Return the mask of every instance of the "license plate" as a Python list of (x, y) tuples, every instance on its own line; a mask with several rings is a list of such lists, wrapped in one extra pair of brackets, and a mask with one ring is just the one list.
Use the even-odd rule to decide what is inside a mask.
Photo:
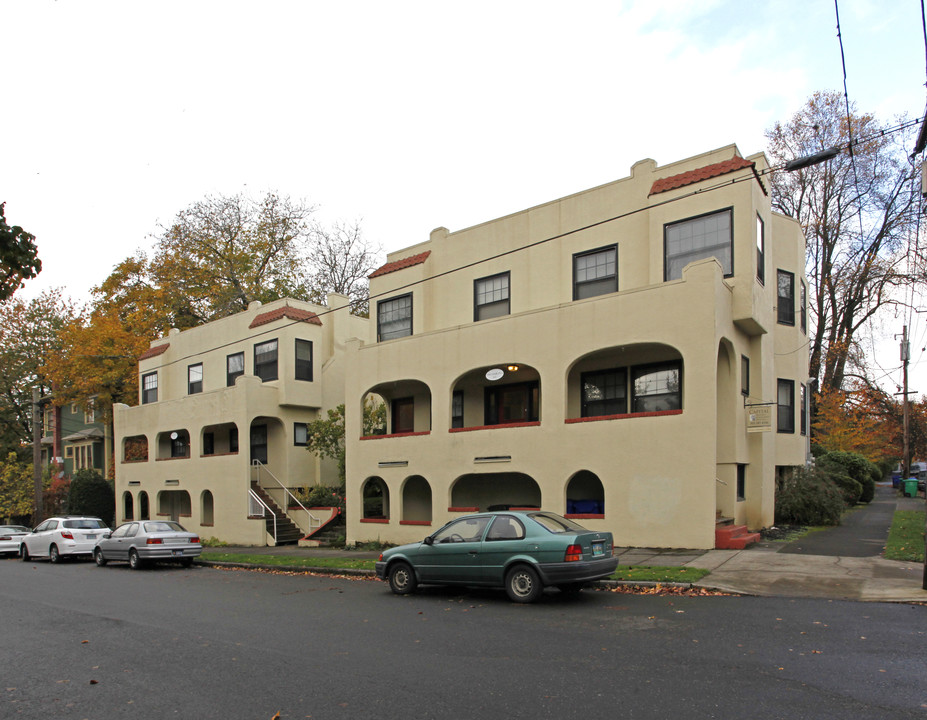
[(601, 556), (605, 554), (604, 545), (604, 540), (599, 542), (593, 542), (592, 545), (593, 556)]
[(92, 540), (97, 538), (97, 534), (86, 534), (85, 533), (84, 538), (88, 540)]
[(182, 550), (176, 549), (178, 550), (172, 550), (172, 556), (177, 557), (182, 557), (183, 555), (183, 550)]

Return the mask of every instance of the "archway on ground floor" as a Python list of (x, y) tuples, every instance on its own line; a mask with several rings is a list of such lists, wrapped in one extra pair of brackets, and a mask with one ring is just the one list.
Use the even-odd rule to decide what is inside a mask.
[(126, 490), (123, 494), (123, 520), (134, 520), (134, 505), (132, 493)]
[(506, 361), (472, 369), (458, 377), (451, 386), (451, 416), (448, 421), (451, 429), (535, 422), (540, 421), (541, 391), (540, 374), (535, 368), (521, 363)]
[(430, 522), (432, 518), (432, 493), (431, 486), (425, 478), (419, 475), (407, 477), (402, 486), (401, 497), (401, 521), (410, 522)]
[(201, 525), (214, 525), (214, 500), (212, 492), (209, 490), (204, 490), (201, 495)]
[(454, 482), (450, 490), (450, 506), (456, 508), (476, 508), (480, 511), (520, 508), (540, 508), (542, 504), (542, 497), (540, 488), (535, 480), (526, 474), (514, 472), (499, 472), (493, 473), (463, 475)]
[(567, 483), (566, 492), (566, 515), (604, 515), (605, 509), (605, 499), (604, 488), (599, 476), (590, 471), (582, 470), (574, 474)]
[(158, 517), (167, 517), (176, 522), (184, 522), (186, 517), (192, 517), (191, 503), (191, 499), (187, 490), (166, 490), (158, 492)]
[(364, 481), (362, 488), (362, 519), (386, 519), (390, 518), (389, 489), (384, 480), (377, 475)]
[(683, 365), (681, 353), (673, 347), (658, 343), (638, 343), (600, 349), (580, 357), (567, 369), (566, 388), (567, 418), (603, 417), (633, 413), (679, 410), (683, 408)]
[(139, 520), (149, 520), (150, 518), (149, 497), (147, 491), (141, 491), (138, 496)]
[(361, 404), (362, 416), (364, 420), (361, 430), (363, 436), (390, 434), (404, 434), (416, 432), (429, 432), (432, 427), (431, 409), (432, 397), (430, 388), (422, 381), (411, 379), (405, 379), (381, 383), (371, 388), (364, 394)]

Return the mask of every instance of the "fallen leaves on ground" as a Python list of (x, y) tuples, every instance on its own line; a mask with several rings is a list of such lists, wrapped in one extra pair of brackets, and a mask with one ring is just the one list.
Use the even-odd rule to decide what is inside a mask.
[(666, 595), (691, 597), (708, 596), (731, 596), (734, 594), (703, 588), (667, 586), (657, 584), (651, 587), (627, 585), (621, 585), (613, 587), (603, 588), (607, 592), (627, 594), (644, 595)]

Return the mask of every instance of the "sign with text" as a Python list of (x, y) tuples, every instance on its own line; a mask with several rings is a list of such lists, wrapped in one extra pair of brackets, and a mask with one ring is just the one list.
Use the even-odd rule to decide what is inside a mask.
[(747, 432), (767, 432), (772, 430), (772, 405), (755, 405), (745, 407), (746, 412), (747, 428)]

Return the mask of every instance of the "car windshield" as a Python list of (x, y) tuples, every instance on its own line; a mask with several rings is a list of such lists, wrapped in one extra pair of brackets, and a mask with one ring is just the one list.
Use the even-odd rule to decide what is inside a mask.
[(548, 531), (552, 533), (558, 534), (570, 532), (586, 532), (587, 529), (568, 519), (552, 513), (533, 513), (528, 515)]
[(22, 526), (0, 526), (0, 532), (28, 533), (32, 531), (31, 530)]
[(155, 522), (144, 522), (144, 528), (147, 533), (156, 532), (175, 532), (173, 531), (185, 532), (185, 529), (178, 523), (171, 521), (159, 521)]
[(78, 519), (76, 520), (64, 520), (62, 524), (64, 528), (85, 530), (94, 529), (102, 529), (107, 527), (100, 519)]

